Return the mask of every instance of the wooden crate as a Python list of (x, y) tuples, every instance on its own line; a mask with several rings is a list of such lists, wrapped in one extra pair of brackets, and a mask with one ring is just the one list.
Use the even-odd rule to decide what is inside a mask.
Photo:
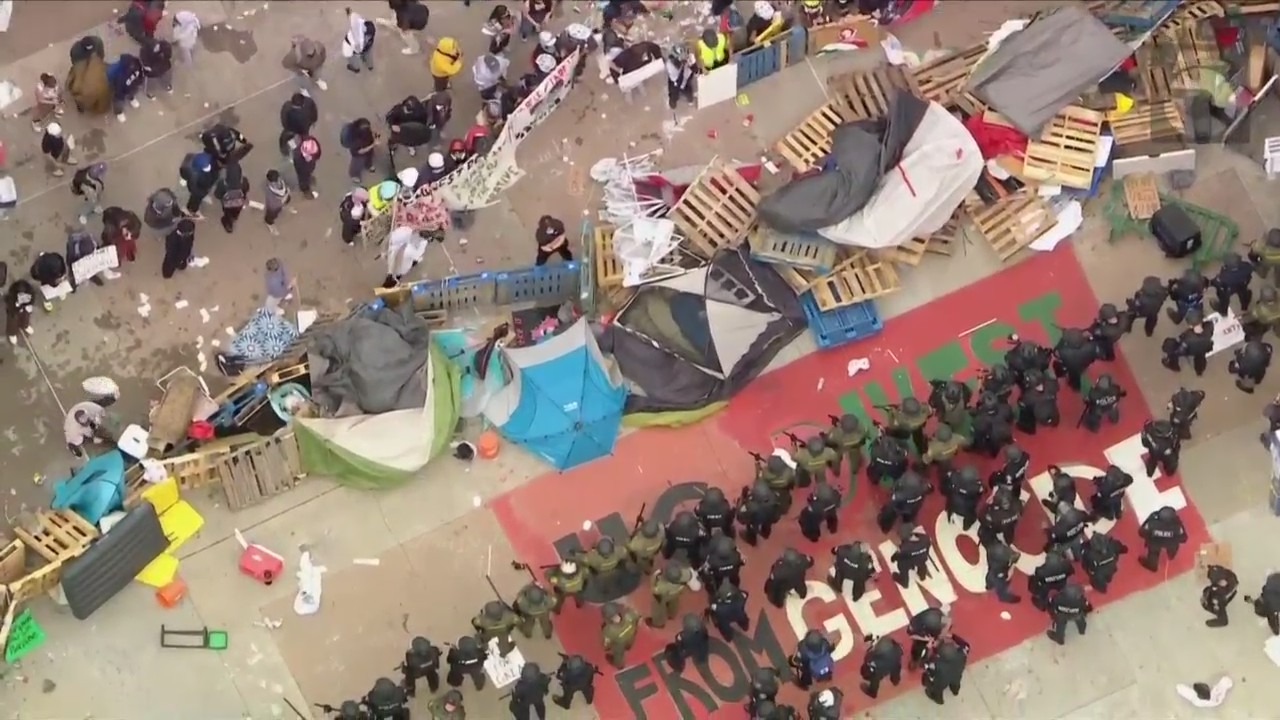
[(1154, 38), (1139, 48), (1135, 55), (1138, 70), (1137, 74), (1138, 100), (1153, 102), (1171, 99), (1176, 85), (1177, 69), (1167, 61), (1170, 54), (1176, 55), (1176, 47), (1170, 41)]
[(615, 228), (610, 225), (602, 225), (594, 228), (593, 233), (593, 254), (595, 285), (599, 289), (608, 289), (621, 286), (624, 278), (623, 266), (614, 251), (613, 242)]
[(910, 75), (921, 97), (945, 105), (950, 105), (961, 92), (979, 61), (986, 53), (986, 44), (979, 44), (920, 65), (910, 70)]
[(839, 248), (836, 244), (815, 233), (804, 235), (785, 233), (758, 225), (749, 232), (748, 241), (751, 258), (766, 263), (784, 265), (820, 274), (830, 272), (836, 265)]
[(1175, 81), (1178, 89), (1196, 91), (1201, 87), (1201, 68), (1214, 69), (1220, 68), (1222, 64), (1221, 55), (1213, 29), (1206, 23), (1185, 26), (1169, 35), (1176, 44), (1175, 62), (1177, 70)]
[(45, 565), (8, 585), (11, 595), (11, 602), (24, 603), (51, 591), (59, 585), (61, 574), (65, 560)]
[(1027, 179), (1088, 190), (1092, 185), (1096, 158), (1104, 114), (1076, 106), (1067, 106), (1049, 121), (1038, 140), (1028, 142), (1025, 154), (1023, 174)]
[(779, 275), (797, 295), (801, 294), (811, 288), (818, 278), (815, 274), (787, 265), (774, 265), (773, 268)]
[(939, 230), (929, 237), (929, 243), (926, 249), (926, 253), (947, 256), (952, 255), (954, 248), (963, 243), (963, 234), (962, 223), (960, 219), (960, 211)]
[(0, 549), (0, 585), (6, 585), (20, 578), (25, 574), (26, 562), (26, 545), (19, 539), (14, 539), (6, 546)]
[(1161, 140), (1178, 139), (1184, 137), (1184, 125), (1177, 103), (1171, 99), (1154, 103), (1138, 103), (1128, 112), (1122, 115), (1108, 114), (1108, 121), (1116, 146), (1121, 147), (1128, 145)]
[(877, 255), (882, 259), (888, 262), (898, 263), (913, 267), (918, 266), (927, 252), (932, 239), (916, 237), (908, 240), (900, 245), (878, 251)]
[(1130, 217), (1136, 220), (1149, 220), (1161, 206), (1158, 187), (1154, 173), (1139, 173), (1125, 176), (1122, 180), (1126, 204)]
[(269, 498), (293, 489), (303, 475), (295, 435), (291, 432), (286, 432), (232, 452), (217, 465), (217, 473), (231, 509), (236, 510), (255, 505)]
[(899, 279), (891, 263), (873, 257), (866, 252), (842, 263), (831, 273), (818, 278), (811, 288), (814, 300), (819, 310), (826, 311), (851, 305), (885, 295), (899, 289)]
[(1002, 261), (1006, 261), (1029, 244), (1055, 224), (1052, 212), (1048, 205), (1038, 197), (1014, 196), (1000, 201), (993, 205), (973, 212), (972, 216), (976, 229), (987, 241)]
[(32, 517), (32, 522), (25, 528), (21, 522), (13, 528), (14, 534), (31, 550), (50, 563), (56, 563), (77, 556), (82, 553), (99, 534), (97, 529), (74, 512), (63, 510), (52, 511), (39, 509)]
[(835, 128), (846, 121), (833, 101), (820, 107), (798, 126), (781, 139), (775, 146), (776, 151), (798, 172), (803, 172), (811, 168), (817, 160), (828, 154), (831, 148), (831, 133)]
[(828, 80), (830, 94), (846, 121), (883, 118), (888, 114), (889, 104), (895, 93), (903, 91), (915, 94), (916, 90), (910, 77), (901, 68), (894, 66), (885, 66), (872, 70), (852, 73), (833, 77)]
[(1172, 34), (1189, 26), (1201, 23), (1212, 18), (1225, 16), (1225, 9), (1223, 5), (1215, 0), (1203, 0), (1195, 2), (1182, 2), (1169, 18), (1159, 28), (1158, 33), (1165, 34)]
[(705, 259), (710, 259), (718, 249), (735, 246), (742, 241), (756, 220), (759, 193), (735, 169), (713, 162), (683, 194), (667, 215), (689, 245), (688, 249)]

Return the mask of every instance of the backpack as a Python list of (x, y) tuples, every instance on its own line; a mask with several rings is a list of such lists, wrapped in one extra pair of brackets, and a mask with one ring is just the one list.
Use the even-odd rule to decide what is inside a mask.
[(221, 202), (223, 207), (229, 209), (235, 209), (242, 208), (245, 204), (245, 193), (239, 188), (234, 187), (227, 190), (223, 197)]
[(187, 153), (184, 157), (180, 166), (179, 173), (180, 179), (186, 183), (190, 183), (196, 175), (195, 161), (197, 157), (198, 153)]
[(347, 123), (341, 126), (339, 140), (342, 147), (349, 149), (353, 148), (353, 132), (352, 123)]

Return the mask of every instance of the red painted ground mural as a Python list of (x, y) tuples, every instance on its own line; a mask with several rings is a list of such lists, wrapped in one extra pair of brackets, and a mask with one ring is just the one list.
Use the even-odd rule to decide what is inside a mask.
[[(724, 488), (733, 498), (753, 474), (748, 449), (766, 453), (772, 445), (788, 445), (781, 431), (823, 426), (829, 413), (860, 412), (911, 392), (924, 399), (931, 377), (971, 378), (980, 366), (999, 360), (1010, 331), (1047, 343), (1057, 338), (1058, 328), (1087, 325), (1098, 305), (1073, 254), (1066, 250), (1038, 256), (890, 322), (882, 335), (858, 344), (810, 356), (757, 380), (719, 416), (690, 429), (641, 431), (623, 438), (613, 456), (569, 473), (546, 475), (494, 501), (493, 508), (517, 554), (531, 564), (549, 564), (576, 546), (590, 546), (602, 533), (625, 537), (641, 507), (664, 522), (679, 508), (694, 504), (707, 484)], [(879, 532), (873, 517), (884, 496), (861, 476), (842, 511), (840, 533), (813, 544), (802, 538), (793, 518), (803, 500), (799, 490), (791, 515), (756, 550), (740, 542), (747, 560), (742, 582), (751, 596), (752, 629), (729, 643), (716, 640), (709, 667), (688, 666), (682, 676), (671, 673), (660, 658), (678, 623), (661, 632), (644, 627), (623, 671), (615, 671), (604, 662), (599, 641), (599, 607), (567, 608), (555, 625), (566, 650), (587, 655), (607, 673), (597, 684), (596, 708), (601, 717), (646, 719), (740, 717), (750, 673), (762, 664), (782, 667), (806, 627), (823, 628), (837, 646), (837, 684), (844, 689), (846, 714), (874, 704), (857, 690), (857, 670), (865, 649), (863, 635), (897, 633), (904, 645), (907, 618), (928, 605), (951, 603), (957, 631), (973, 644), (973, 662), (991, 656), (1047, 629), (1049, 619), (1026, 602), (1012, 606), (998, 603), (984, 591), (984, 559), (974, 536), (947, 522), (935, 492), (920, 519), (934, 539), (934, 579), (902, 589), (883, 573), (857, 604), (837, 596), (821, 581), (831, 562), (830, 547), (856, 538), (876, 546), (884, 568), (897, 540)], [(1107, 595), (1089, 591), (1096, 608), (1191, 569), (1197, 545), (1208, 537), (1204, 524), (1173, 477), (1145, 478), (1137, 435), (1149, 415), (1124, 360), (1092, 368), (1091, 375), (1108, 372), (1131, 393), (1122, 403), (1122, 422), (1095, 435), (1074, 427), (1083, 406), (1077, 394), (1062, 390), (1063, 427), (1016, 439), (1032, 456), (1032, 498), (1018, 528), (1017, 543), (1024, 555), (1018, 568), (1028, 575), (1040, 561), (1048, 517), (1037, 501), (1048, 494), (1047, 464), (1057, 464), (1078, 477), (1081, 498), (1093, 493), (1089, 479), (1113, 462), (1135, 477), (1123, 520), (1098, 525), (1138, 551), (1137, 524), (1146, 514), (1166, 504), (1178, 509), (1192, 539), (1176, 561), (1155, 575), (1136, 565), (1135, 551), (1121, 558), (1121, 568)], [(792, 599), (785, 611), (764, 602), (762, 583), (773, 560), (788, 544), (815, 557), (807, 600)], [(646, 582), (625, 585), (626, 601), (645, 614), (651, 604)], [(900, 688), (882, 688), (881, 700), (917, 687), (919, 674), (908, 674)], [(702, 612), (706, 594), (689, 592), (681, 612)], [(803, 710), (807, 696), (790, 686), (780, 698)], [(872, 369), (847, 376), (850, 359), (869, 358)], [(1025, 595), (1025, 576), (1015, 580), (1015, 591)], [(987, 473), (993, 464), (966, 456)]]

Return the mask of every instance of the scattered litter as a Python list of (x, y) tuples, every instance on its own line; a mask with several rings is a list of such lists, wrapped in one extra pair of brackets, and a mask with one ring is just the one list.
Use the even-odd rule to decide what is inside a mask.
[(196, 342), (196, 346), (198, 349), (203, 348), (204, 343), (204, 339), (202, 336), (198, 336)]
[(215, 348), (220, 347), (220, 341), (216, 339), (214, 339), (210, 341), (210, 345)]
[(718, 138), (718, 132), (714, 128), (707, 131), (706, 136), (709, 138), (714, 140)]
[(1024, 684), (1019, 680), (1014, 680), (1004, 688), (1005, 695), (1015, 701), (1023, 701), (1027, 696), (1027, 691)]
[(473, 507), (478, 508), (482, 506), (483, 502), (482, 497), (476, 494), (473, 498)]
[(367, 566), (371, 566), (375, 567), (380, 566), (380, 558), (355, 558), (352, 562), (357, 565)]
[(52, 693), (57, 687), (56, 683), (50, 679), (44, 679), (42, 682), (42, 693), (47, 694)]
[(209, 260), (207, 257), (199, 256), (191, 259), (189, 265), (193, 267), (200, 268), (207, 266), (209, 264)]
[(309, 551), (303, 551), (299, 560), (299, 568), (296, 574), (298, 581), (298, 591), (293, 604), (294, 611), (299, 615), (310, 615), (316, 613), (320, 608), (322, 592), (322, 576), (326, 569), (322, 566), (314, 565)]
[(189, 302), (184, 299), (176, 301), (174, 305), (176, 309), (184, 309), (189, 306)]
[(600, 115), (601, 119), (607, 119), (607, 114), (603, 113)]
[(847, 373), (848, 377), (852, 377), (861, 371), (869, 371), (871, 366), (869, 358), (864, 357), (850, 360), (847, 366)]
[(152, 307), (148, 304), (143, 304), (138, 306), (137, 310), (141, 317), (148, 318)]
[(255, 651), (253, 655), (249, 657), (246, 661), (247, 666), (252, 666), (263, 659), (264, 656), (259, 652)]
[(819, 378), (817, 385), (817, 391), (821, 391), (825, 384), (825, 377), (821, 377), (823, 378)]
[(747, 114), (742, 121), (742, 125), (745, 127), (751, 127), (754, 121), (754, 114)]
[(236, 333), (235, 329), (231, 327), (226, 327), (225, 330), (226, 334), (230, 337), (235, 337)]
[(581, 528), (585, 531), (589, 531), (592, 527), (592, 522), (589, 520), (584, 520)]
[(1011, 614), (1007, 611), (1001, 611), (1000, 616), (1002, 620), (1011, 620), (1012, 618)]
[(211, 316), (208, 310), (202, 307), (199, 311), (203, 323), (207, 323), (211, 321)]
[(264, 616), (261, 619), (253, 622), (254, 625), (260, 627), (271, 630), (277, 629), (281, 627), (283, 623), (283, 620), (274, 619)]
[(217, 312), (221, 309), (219, 305), (216, 305), (211, 308), (210, 307), (210, 312)]

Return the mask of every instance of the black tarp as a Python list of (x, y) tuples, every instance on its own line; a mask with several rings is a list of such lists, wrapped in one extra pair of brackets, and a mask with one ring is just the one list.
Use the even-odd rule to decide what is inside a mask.
[(881, 176), (900, 162), (904, 150), (924, 116), (929, 102), (906, 93), (896, 91), (891, 99), (887, 116), (881, 119), (857, 121), (839, 126), (832, 133), (832, 157), (835, 167), (817, 174), (797, 178), (761, 200), (758, 207), (759, 219), (771, 227), (786, 232), (812, 232), (845, 220), (860, 210), (875, 193)]

